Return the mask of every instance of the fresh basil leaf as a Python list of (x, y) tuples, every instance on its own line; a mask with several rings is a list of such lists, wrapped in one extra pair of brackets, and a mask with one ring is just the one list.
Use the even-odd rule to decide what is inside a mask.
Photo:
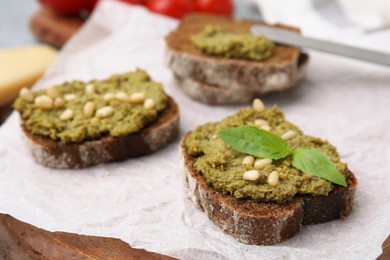
[(330, 159), (330, 158), (319, 150), (314, 148), (303, 147), (299, 147), (293, 151), (293, 160), (292, 162), (293, 166), (299, 169), (303, 172), (307, 174), (313, 175), (343, 186), (346, 187), (347, 185), (345, 178), (337, 169), (334, 163)]
[(288, 149), (288, 143), (280, 137), (262, 129), (252, 126), (240, 126), (242, 127), (224, 129), (218, 133), (219, 137), (226, 143), (232, 146), (236, 150), (240, 152), (246, 153), (254, 156), (272, 159), (279, 159), (287, 156), (293, 152)]

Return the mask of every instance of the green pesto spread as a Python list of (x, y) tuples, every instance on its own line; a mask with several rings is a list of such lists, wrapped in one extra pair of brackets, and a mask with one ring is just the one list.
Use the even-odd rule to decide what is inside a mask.
[[(250, 181), (243, 179), (243, 173), (249, 170), (255, 170), (254, 166), (250, 165), (243, 165), (243, 158), (248, 155), (234, 150), (220, 138), (218, 136), (218, 132), (226, 128), (238, 127), (244, 125), (253, 125), (256, 119), (263, 119), (268, 121), (272, 133), (281, 136), (289, 130), (295, 131), (297, 135), (288, 141), (290, 149), (294, 149), (298, 147), (310, 147), (317, 148), (328, 156), (342, 174), (347, 175), (347, 165), (341, 162), (335, 147), (321, 139), (305, 135), (294, 125), (289, 122), (285, 121), (283, 112), (274, 107), (260, 112), (256, 112), (249, 108), (245, 108), (233, 115), (217, 123), (208, 123), (198, 127), (190, 134), (186, 140), (186, 146), (189, 152), (196, 160), (194, 165), (195, 169), (203, 175), (207, 181), (208, 185), (225, 194), (232, 195), (237, 198), (248, 198), (259, 202), (270, 201), (281, 203), (288, 202), (297, 194), (322, 195), (327, 195), (333, 188), (333, 184), (323, 179), (311, 175), (305, 174), (292, 166), (292, 160), (291, 156), (278, 160), (273, 160), (272, 164), (267, 165), (259, 170), (261, 177), (256, 181)], [(278, 185), (273, 187), (267, 184), (267, 176), (273, 171), (278, 171), (280, 180)]]
[[(117, 137), (131, 134), (139, 131), (157, 119), (158, 113), (166, 107), (167, 100), (167, 96), (164, 92), (161, 84), (152, 81), (145, 71), (138, 69), (134, 72), (127, 73), (120, 75), (114, 75), (105, 80), (93, 80), (87, 83), (79, 81), (67, 82), (53, 87), (64, 102), (64, 106), (58, 107), (53, 106), (50, 110), (41, 108), (32, 101), (29, 102), (20, 97), (14, 102), (14, 108), (20, 113), (24, 127), (34, 134), (44, 136), (56, 141), (64, 143), (78, 143), (86, 140), (97, 139), (106, 135)], [(152, 108), (145, 108), (144, 102), (130, 102), (130, 96), (135, 93), (144, 93), (144, 100), (148, 99), (152, 99), (154, 104)], [(96, 111), (107, 106), (111, 107), (113, 111), (109, 116), (103, 117), (99, 117)], [(61, 114), (68, 109), (72, 110), (74, 115), (70, 120), (61, 120)], [(94, 112), (90, 115), (84, 112), (86, 102), (92, 102), (94, 105)], [(48, 94), (46, 90), (33, 91), (35, 102), (37, 97)], [(116, 98), (116, 94), (123, 91), (129, 98), (127, 99), (120, 99)], [(74, 100), (66, 100), (67, 94), (74, 94)], [(104, 98), (107, 93), (115, 98), (110, 99)], [(92, 88), (93, 92), (87, 90)]]
[(202, 32), (191, 38), (192, 42), (196, 47), (207, 55), (211, 55), (229, 58), (234, 58), (252, 60), (258, 61), (263, 60), (271, 56), (274, 46), (272, 42), (263, 36), (255, 36), (248, 33), (241, 34), (221, 29), (216, 26), (208, 25)]

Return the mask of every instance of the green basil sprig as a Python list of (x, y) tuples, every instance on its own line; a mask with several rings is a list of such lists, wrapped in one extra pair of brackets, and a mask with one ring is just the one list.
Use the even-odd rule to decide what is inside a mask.
[(262, 129), (252, 126), (243, 126), (241, 127), (224, 129), (218, 133), (219, 137), (226, 143), (232, 146), (232, 149), (258, 157), (273, 159), (280, 159), (292, 154), (293, 159), (292, 165), (296, 168), (307, 174), (313, 175), (324, 179), (339, 185), (346, 187), (347, 185), (345, 178), (337, 169), (334, 163), (330, 159), (330, 158), (319, 150), (314, 148), (300, 147), (294, 150), (290, 150), (286, 141), (278, 136)]

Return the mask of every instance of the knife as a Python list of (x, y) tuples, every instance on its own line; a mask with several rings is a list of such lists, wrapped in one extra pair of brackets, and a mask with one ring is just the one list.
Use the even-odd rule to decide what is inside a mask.
[(380, 64), (390, 66), (390, 54), (378, 51), (371, 50), (355, 47), (333, 42), (311, 38), (307, 37), (295, 32), (289, 30), (266, 26), (255, 25), (251, 27), (251, 32), (255, 35), (264, 35), (271, 40), (279, 43), (304, 47), (334, 54), (348, 57), (356, 59)]

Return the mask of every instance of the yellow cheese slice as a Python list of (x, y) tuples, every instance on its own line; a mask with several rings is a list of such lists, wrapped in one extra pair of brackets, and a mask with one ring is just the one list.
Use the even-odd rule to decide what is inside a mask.
[(35, 81), (41, 77), (47, 68), (53, 61), (57, 55), (57, 51), (53, 48), (47, 45), (37, 45), (20, 48), (16, 48), (0, 50), (0, 106), (9, 103), (17, 97), (20, 89), (24, 87), (31, 87)]

